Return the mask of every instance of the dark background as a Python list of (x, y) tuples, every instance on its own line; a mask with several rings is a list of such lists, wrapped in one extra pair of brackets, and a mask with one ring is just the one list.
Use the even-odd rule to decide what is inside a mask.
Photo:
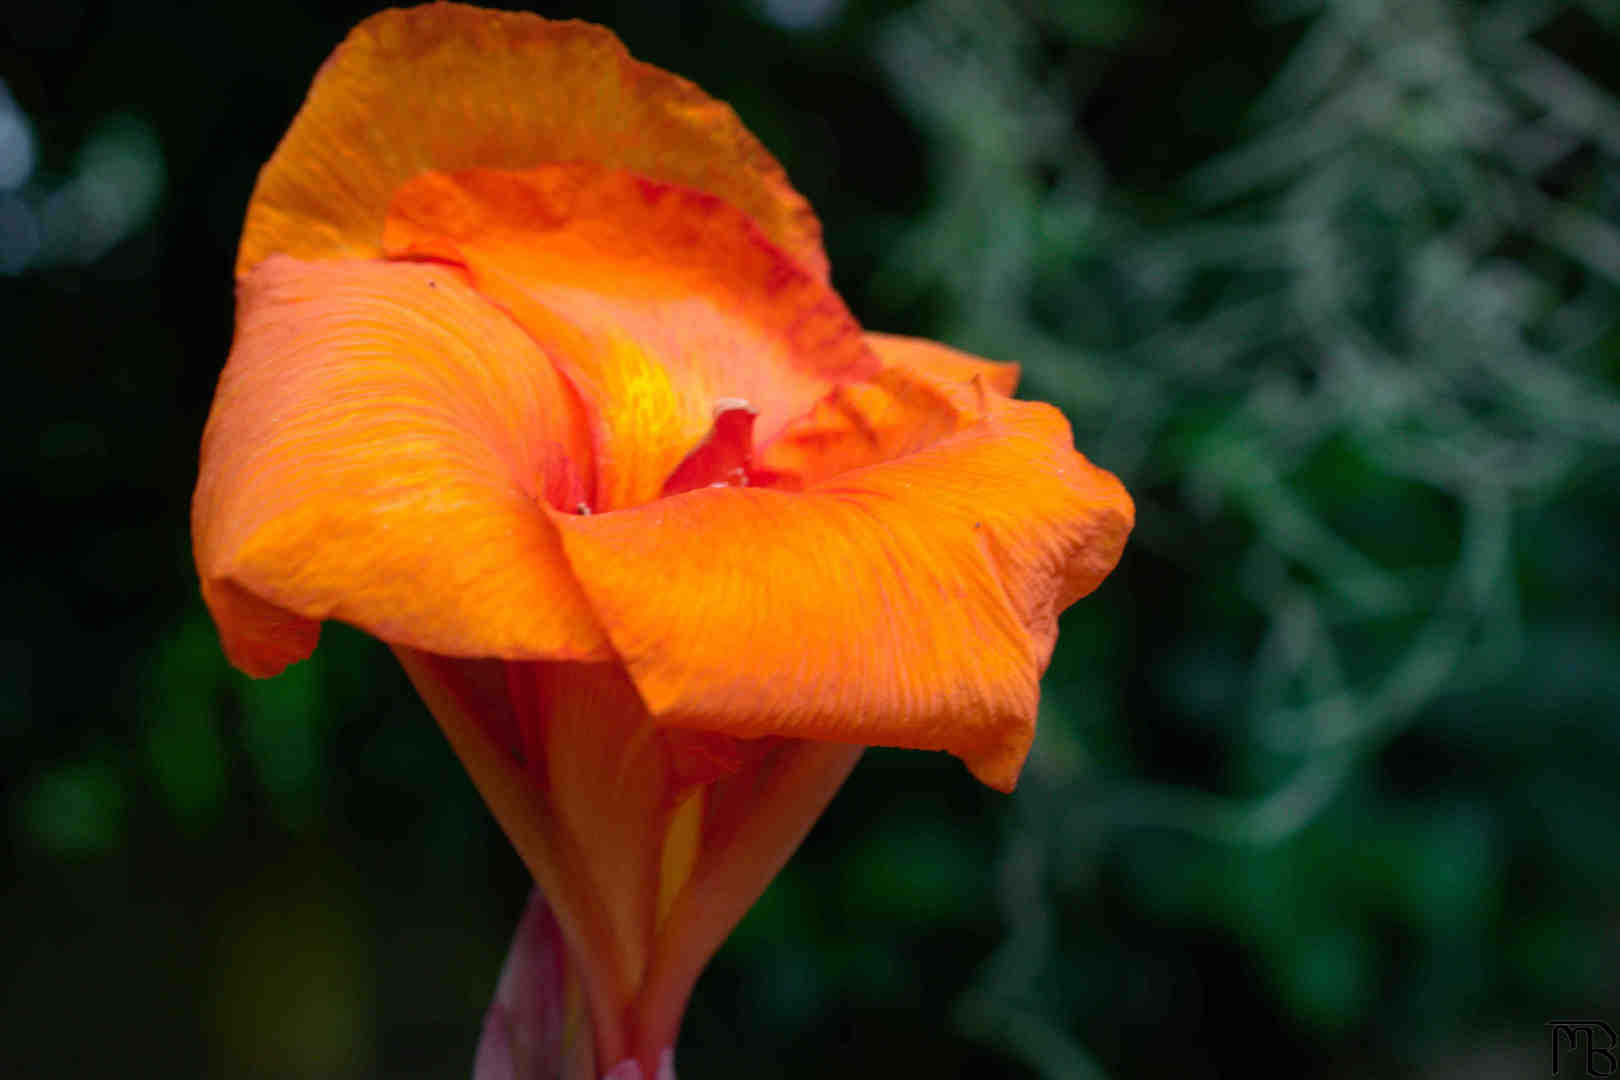
[[(760, 0), (753, 2), (541, 6), (613, 26), (638, 56), (686, 75), (737, 107), (821, 213), (838, 286), (868, 327), (929, 335), (1027, 368), (1023, 393), (1062, 404), (1086, 453), (1125, 478), (1141, 520), (1119, 572), (1065, 618), (1035, 753), (1014, 797), (990, 794), (947, 756), (875, 750), (697, 987), (681, 1045), (682, 1077), (1211, 1077), (1249, 1073), (1351, 1077), (1548, 1076), (1548, 1019), (1620, 1019), (1620, 110), (1620, 21), (1610, 3), (1255, 0), (1251, 3)], [(200, 430), (231, 332), (231, 258), (251, 185), (321, 60), (369, 5), (6, 4), (0, 33), (0, 299), (8, 383), (0, 432), (8, 525), (0, 604), (14, 627), (0, 657), (0, 1055), (10, 1076), (463, 1077), (525, 887), (524, 873), (383, 647), (332, 626), (315, 658), (271, 682), (252, 683), (225, 665), (197, 592), (186, 525)]]

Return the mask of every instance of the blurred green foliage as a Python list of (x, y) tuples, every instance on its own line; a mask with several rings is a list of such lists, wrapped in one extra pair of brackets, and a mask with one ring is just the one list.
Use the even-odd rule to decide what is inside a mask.
[[(697, 988), (682, 1045), (683, 1076), (1209, 1076), (1246, 1074), (1259, 1059), (1285, 1073), (1365, 1077), (1543, 1075), (1549, 1018), (1620, 1019), (1620, 549), (1620, 16), (1598, 0), (1254, 0), (1244, 3), (739, 0), (733, 3), (543, 5), (614, 26), (635, 52), (731, 100), (821, 212), (839, 286), (867, 326), (929, 335), (1025, 367), (1025, 393), (1062, 404), (1086, 453), (1123, 477), (1139, 502), (1140, 524), (1119, 573), (1066, 617), (1032, 762), (1011, 799), (981, 790), (948, 758), (875, 750)], [(0, 307), (14, 355), (4, 446), (14, 508), (4, 605), (28, 619), (0, 657), (5, 818), (0, 1046), (23, 1076), (465, 1076), (480, 1017), (527, 887), (523, 872), (385, 649), (333, 626), (314, 659), (265, 684), (228, 669), (196, 593), (185, 524), (198, 435), (230, 333), (229, 263), (251, 183), (324, 54), (367, 9), (354, 5), (12, 5), (0, 19)]]

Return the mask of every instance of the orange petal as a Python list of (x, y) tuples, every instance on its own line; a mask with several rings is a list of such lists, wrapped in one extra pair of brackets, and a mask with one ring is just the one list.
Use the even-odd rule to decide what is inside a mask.
[(884, 462), (931, 446), (982, 419), (988, 394), (982, 383), (940, 382), (903, 367), (887, 367), (866, 381), (838, 386), (764, 445), (755, 471), (760, 485), (799, 490), (849, 471)]
[(1020, 365), (994, 362), (925, 339), (868, 332), (866, 336), (867, 343), (878, 355), (885, 366), (905, 368), (945, 382), (968, 383), (981, 376), (987, 387), (1009, 397), (1015, 391), (1020, 375)]
[(880, 364), (837, 294), (780, 251), (740, 211), (709, 195), (595, 165), (548, 165), (522, 172), (482, 170), (420, 176), (400, 190), (391, 210), (383, 242), (390, 256), (443, 259), (465, 266), (477, 288), (512, 314), (571, 377), (594, 414), (601, 476), (596, 509), (623, 507), (654, 498), (677, 465), (709, 432), (716, 402), (739, 398), (757, 414), (757, 430), (766, 436), (811, 406), (834, 381), (865, 378)]
[(1132, 503), (1117, 480), (1073, 451), (1066, 421), (1051, 407), (986, 394), (984, 418), (930, 447), (793, 492), (752, 488), (707, 488), (589, 519), (555, 516), (568, 556), (646, 703), (660, 723), (740, 735), (774, 734), (831, 741), (941, 749), (957, 754), (982, 781), (1003, 790), (1012, 788), (1032, 738), (1040, 677), (1051, 654), (1058, 612), (1096, 586), (1117, 562), (1134, 517)]
[(237, 332), (204, 435), (200, 476), (193, 506), (194, 547), (205, 594), (233, 661), (254, 674), (271, 674), (314, 647), (307, 620), (341, 618), (393, 643), (449, 655), (515, 658), (598, 658), (610, 655), (603, 633), (568, 569), (540, 503), (570, 504), (589, 481), (577, 470), (589, 460), (586, 436), (573, 393), (524, 332), (467, 286), (457, 271), (442, 266), (302, 262), (278, 255), (262, 263), (240, 286)]
[(710, 193), (750, 215), (768, 237), (819, 280), (829, 275), (818, 223), (779, 165), (727, 107), (680, 77), (632, 59), (614, 35), (601, 27), (452, 4), (380, 12), (357, 26), (321, 68), (293, 125), (260, 175), (249, 210), (237, 262), (239, 278), (274, 251), (309, 258), (366, 258), (378, 255), (385, 212), (395, 190), (418, 173), (480, 167), (522, 169), (548, 162), (587, 161)]

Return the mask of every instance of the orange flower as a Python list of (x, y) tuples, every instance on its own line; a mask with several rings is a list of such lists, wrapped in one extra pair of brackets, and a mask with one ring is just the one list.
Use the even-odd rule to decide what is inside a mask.
[(863, 333), (831, 287), (815, 216), (732, 111), (680, 78), (632, 60), (606, 30), (441, 3), (369, 18), (329, 58), (253, 193), (237, 263), (238, 327), (204, 436), (192, 528), (203, 592), (233, 663), (264, 677), (309, 654), (327, 617), (359, 625), (393, 647), (554, 909), (588, 1009), (597, 1061), (653, 1068), (671, 1045), (696, 974), (807, 830), (867, 744), (948, 750), (992, 787), (1012, 788), (1032, 738), (1038, 687), (1063, 609), (1098, 585), (1118, 560), (1134, 511), (1118, 481), (1074, 452), (1066, 423), (1052, 407), (1010, 399), (1017, 371), (921, 341)]

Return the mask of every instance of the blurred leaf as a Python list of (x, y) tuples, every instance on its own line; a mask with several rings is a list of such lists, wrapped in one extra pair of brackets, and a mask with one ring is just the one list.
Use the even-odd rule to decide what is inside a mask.
[(17, 809), (20, 825), (28, 841), (45, 852), (61, 856), (105, 855), (123, 845), (126, 828), (126, 798), (123, 773), (109, 761), (92, 760), (57, 766), (37, 776), (29, 788), (22, 793)]
[(194, 828), (212, 820), (221, 810), (228, 786), (226, 747), (219, 728), (219, 714), (231, 676), (210, 621), (204, 613), (194, 611), (159, 648), (151, 669), (144, 728), (147, 758), (162, 797), (172, 814), (182, 823)]
[(257, 777), (269, 797), (273, 813), (284, 826), (297, 831), (312, 825), (320, 809), (326, 782), (326, 738), (328, 701), (322, 690), (322, 677), (326, 657), (318, 651), (312, 658), (294, 665), (276, 679), (239, 683), (238, 691), (242, 714), (242, 735)]

